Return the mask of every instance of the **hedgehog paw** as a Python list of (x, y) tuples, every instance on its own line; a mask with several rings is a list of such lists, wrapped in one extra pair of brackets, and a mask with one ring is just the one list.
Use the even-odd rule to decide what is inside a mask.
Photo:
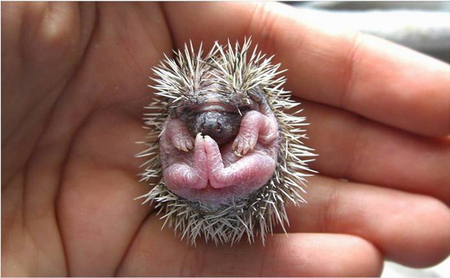
[(239, 134), (233, 143), (232, 147), (235, 152), (236, 156), (241, 156), (245, 155), (254, 148), (257, 142), (258, 136), (258, 134), (242, 134), (244, 135)]

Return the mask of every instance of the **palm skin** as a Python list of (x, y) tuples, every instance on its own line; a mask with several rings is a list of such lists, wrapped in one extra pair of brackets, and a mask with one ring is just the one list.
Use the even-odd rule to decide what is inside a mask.
[[(372, 37), (333, 29), (329, 26), (312, 26), (295, 11), (279, 4), (203, 3), (134, 4), (48, 3), (2, 3), (2, 274), (27, 276), (106, 275), (169, 275), (280, 276), (379, 275), (383, 258), (418, 267), (429, 266), (445, 258), (450, 252), (450, 215), (449, 128), (450, 66), (414, 52)], [(167, 53), (191, 39), (195, 42), (204, 41), (207, 50), (214, 41), (237, 40), (250, 35), (266, 53), (273, 53), (288, 71), (286, 88), (302, 99), (304, 114), (310, 122), (308, 144), (321, 156), (310, 166), (321, 173), (310, 179), (307, 198), (309, 205), (289, 208), (291, 223), (288, 237), (281, 233), (269, 237), (266, 245), (241, 243), (235, 246), (216, 246), (199, 242), (196, 249), (178, 240), (170, 229), (161, 230), (161, 222), (150, 207), (132, 199), (149, 191), (147, 187), (137, 181), (138, 167), (143, 161), (133, 156), (143, 149), (134, 142), (143, 140), (146, 131), (141, 128), (143, 108), (152, 97), (146, 87), (152, 67)]]

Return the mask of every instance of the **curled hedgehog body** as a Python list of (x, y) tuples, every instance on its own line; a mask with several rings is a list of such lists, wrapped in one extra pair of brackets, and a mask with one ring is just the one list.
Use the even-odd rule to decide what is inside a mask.
[[(141, 197), (147, 202), (155, 202), (165, 226), (173, 227), (176, 233), (194, 245), (198, 237), (217, 243), (235, 243), (245, 236), (251, 244), (258, 237), (264, 242), (267, 235), (273, 232), (274, 225), (280, 225), (285, 231), (285, 225), (289, 224), (285, 206), (289, 201), (296, 205), (305, 201), (301, 194), (305, 193), (306, 177), (313, 173), (306, 164), (314, 158), (313, 150), (303, 145), (301, 139), (306, 137), (303, 126), (307, 125), (304, 117), (298, 116), (300, 104), (291, 100), (290, 93), (281, 88), (286, 78), (280, 76), (279, 65), (272, 65), (270, 58), (255, 49), (250, 52), (251, 40), (247, 38), (241, 47), (238, 43), (223, 46), (216, 42), (210, 52), (203, 56), (202, 45), (196, 53), (191, 43), (183, 51), (177, 50), (173, 60), (167, 57), (154, 69), (156, 86), (150, 86), (156, 90), (154, 101), (146, 108), (149, 112), (145, 114), (145, 124), (150, 131), (145, 142), (148, 148), (137, 156), (149, 158), (143, 166), (142, 180), (153, 186), (149, 192)], [(296, 111), (288, 115), (285, 110)]]

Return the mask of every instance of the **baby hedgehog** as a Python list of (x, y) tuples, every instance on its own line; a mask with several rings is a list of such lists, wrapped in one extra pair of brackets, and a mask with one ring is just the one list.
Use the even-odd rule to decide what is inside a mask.
[(258, 237), (264, 242), (267, 234), (272, 233), (275, 225), (279, 225), (285, 230), (285, 224), (289, 224), (285, 207), (288, 200), (296, 205), (305, 201), (301, 194), (305, 189), (305, 178), (311, 170), (306, 166), (314, 155), (311, 149), (303, 145), (305, 118), (295, 115), (300, 112), (297, 103), (290, 99), (290, 93), (282, 89), (285, 77), (278, 77), (280, 64), (271, 65), (272, 57), (268, 58), (255, 48), (250, 52), (251, 40), (247, 38), (241, 47), (238, 43), (223, 46), (216, 42), (210, 52), (203, 56), (202, 46), (195, 52), (192, 42), (181, 51), (174, 52), (174, 59), (166, 57), (154, 70), (156, 86), (149, 86), (156, 90), (154, 101), (146, 108), (150, 112), (145, 114), (145, 125), (150, 131), (145, 144), (149, 147), (137, 156), (147, 158), (141, 178), (152, 186), (150, 192), (142, 196), (145, 200), (154, 202), (166, 225), (174, 228), (175, 232), (194, 245), (198, 237), (217, 243), (236, 243), (245, 235), (251, 244)]

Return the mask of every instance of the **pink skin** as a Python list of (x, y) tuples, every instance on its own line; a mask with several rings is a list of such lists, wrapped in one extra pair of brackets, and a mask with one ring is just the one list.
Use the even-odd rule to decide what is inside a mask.
[(267, 114), (269, 115), (264, 115), (257, 111), (254, 110), (247, 113), (242, 120), (240, 129), (239, 133), (233, 143), (233, 148), (237, 153), (241, 155), (245, 155), (249, 151), (253, 150), (258, 140), (263, 144), (267, 145), (278, 137), (278, 125), (274, 116), (273, 113)]
[[(210, 203), (219, 203), (233, 197), (239, 197), (251, 193), (265, 184), (272, 176), (276, 166), (278, 147), (278, 126), (273, 113), (265, 115), (257, 111), (250, 111), (243, 117), (240, 130), (234, 141), (219, 148), (217, 144), (211, 137), (198, 134), (195, 139), (190, 135), (184, 123), (178, 119), (168, 119), (161, 137), (161, 160), (165, 184), (171, 191), (180, 196), (188, 199)], [(195, 143), (194, 151), (188, 151), (193, 148)]]
[(164, 136), (165, 136), (171, 141), (171, 145), (166, 147), (173, 146), (179, 150), (187, 152), (193, 148), (193, 140), (189, 133), (189, 132), (185, 125), (181, 120), (177, 119), (169, 119), (169, 124), (167, 124), (165, 129), (163, 132)]

